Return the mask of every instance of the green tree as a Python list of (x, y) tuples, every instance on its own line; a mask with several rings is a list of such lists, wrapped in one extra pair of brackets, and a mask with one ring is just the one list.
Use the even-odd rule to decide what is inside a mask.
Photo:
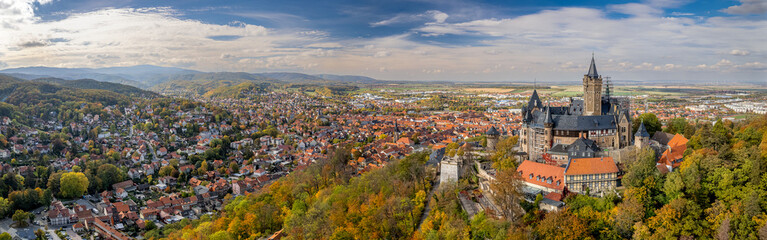
[(61, 172), (56, 172), (58, 173), (51, 174), (49, 178), (48, 177), (47, 187), (54, 195), (58, 195), (60, 191), (60, 183), (61, 177), (63, 173)]
[(36, 235), (36, 240), (46, 240), (48, 239), (46, 235), (45, 236), (45, 231), (42, 229), (38, 229), (34, 231), (35, 237)]
[(4, 233), (0, 233), (0, 240), (12, 240), (12, 238), (10, 234), (6, 232), (2, 232)]
[(642, 114), (637, 118), (632, 121), (632, 137), (634, 132), (636, 132), (638, 128), (641, 123), (644, 123), (646, 129), (648, 133), (652, 136), (657, 131), (661, 131), (662, 129), (662, 125), (655, 114), (651, 113), (645, 113), (643, 114)]
[(173, 166), (169, 165), (161, 168), (158, 173), (161, 176), (169, 176), (173, 173), (172, 172), (176, 170)]
[(12, 203), (7, 199), (0, 197), (0, 218), (1, 218), (10, 214), (12, 207)]
[(688, 127), (688, 123), (686, 119), (684, 118), (675, 118), (670, 120), (669, 120), (667, 124), (666, 132), (673, 134), (684, 134), (685, 131)]
[(28, 221), (30, 217), (30, 214), (22, 210), (15, 210), (17, 211), (13, 214), (12, 219), (16, 224), (17, 227), (24, 227), (28, 226)]
[(495, 152), (490, 158), (493, 163), (493, 167), (496, 169), (501, 170), (509, 168), (516, 169), (516, 152), (514, 148), (517, 144), (518, 140), (518, 136), (513, 136), (502, 139), (497, 143)]
[(77, 198), (82, 196), (86, 192), (88, 188), (89, 182), (87, 178), (83, 173), (77, 172), (71, 172), (62, 174), (60, 186), (61, 186), (61, 193), (62, 197), (67, 198)]
[(102, 181), (103, 189), (110, 189), (113, 184), (123, 181), (126, 177), (126, 174), (122, 172), (119, 168), (111, 164), (105, 164), (98, 167), (97, 171), (97, 175)]
[(634, 160), (629, 163), (629, 167), (627, 173), (624, 175), (623, 180), (624, 185), (632, 187), (641, 187), (646, 178), (651, 177), (657, 177), (659, 173), (656, 167), (655, 154), (654, 150), (648, 147), (644, 147), (646, 148), (641, 149)]

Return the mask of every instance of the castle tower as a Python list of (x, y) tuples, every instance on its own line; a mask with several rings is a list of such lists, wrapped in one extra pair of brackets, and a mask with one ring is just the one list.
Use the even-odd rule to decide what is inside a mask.
[(544, 147), (544, 152), (546, 152), (552, 147), (553, 141), (553, 128), (554, 122), (552, 117), (551, 114), (550, 106), (546, 106), (546, 114), (544, 122), (544, 138), (545, 142)]
[(636, 133), (635, 134), (634, 145), (638, 148), (640, 149), (648, 145), (649, 145), (649, 138), (650, 136), (642, 122), (639, 127)]
[(493, 126), (491, 126), (491, 127), (486, 133), (487, 144), (486, 149), (487, 151), (492, 152), (496, 150), (496, 146), (499, 140), (500, 134), (500, 132)]
[(601, 104), (602, 78), (598, 75), (595, 63), (594, 57), (592, 56), (591, 62), (588, 73), (584, 76), (583, 80), (584, 104), (584, 108), (583, 115), (588, 115), (592, 116), (597, 115), (601, 115)]

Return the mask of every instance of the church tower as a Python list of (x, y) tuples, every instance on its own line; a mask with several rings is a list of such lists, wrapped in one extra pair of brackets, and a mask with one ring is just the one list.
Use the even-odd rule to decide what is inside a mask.
[(595, 116), (596, 115), (601, 115), (601, 104), (602, 78), (598, 75), (597, 70), (595, 64), (594, 56), (592, 56), (591, 63), (587, 74), (583, 77), (584, 106), (583, 115)]
[(489, 152), (494, 152), (496, 149), (497, 144), (499, 140), (500, 134), (500, 132), (493, 126), (492, 125), (486, 133), (486, 138), (487, 142), (486, 149)]
[(645, 127), (643, 123), (644, 122), (641, 122), (635, 135), (634, 145), (639, 149), (640, 149), (648, 145), (649, 145), (649, 140), (650, 136)]

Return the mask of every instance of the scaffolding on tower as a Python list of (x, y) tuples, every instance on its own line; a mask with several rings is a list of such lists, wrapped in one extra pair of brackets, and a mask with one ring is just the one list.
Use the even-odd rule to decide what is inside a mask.
[(605, 82), (604, 84), (603, 84), (605, 96), (605, 99), (609, 101), (611, 98), (611, 94), (612, 84), (611, 77), (607, 76), (605, 78), (604, 76)]

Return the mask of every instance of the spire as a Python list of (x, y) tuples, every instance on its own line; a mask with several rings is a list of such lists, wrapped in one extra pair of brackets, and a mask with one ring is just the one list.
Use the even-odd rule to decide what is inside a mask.
[(598, 78), (599, 74), (598, 76), (597, 70), (595, 64), (594, 56), (592, 52), (592, 57), (591, 62), (587, 76), (594, 78)]
[(492, 125), (486, 133), (486, 135), (493, 136), (501, 135), (500, 134), (500, 132), (493, 126)]
[(646, 129), (643, 123), (643, 119), (636, 133), (635, 134), (636, 137), (649, 137), (649, 134)]
[(546, 115), (545, 117), (544, 124), (553, 124), (553, 120), (551, 116), (550, 106), (551, 105), (547, 103), (546, 110)]
[(522, 120), (524, 121), (522, 122), (527, 122), (528, 120), (528, 113), (525, 109), (524, 114), (524, 116)]
[(534, 91), (532, 95), (528, 104), (528, 109), (531, 110), (538, 106), (539, 109), (543, 108), (542, 103), (539, 96), (537, 92), (538, 91), (534, 89)]

